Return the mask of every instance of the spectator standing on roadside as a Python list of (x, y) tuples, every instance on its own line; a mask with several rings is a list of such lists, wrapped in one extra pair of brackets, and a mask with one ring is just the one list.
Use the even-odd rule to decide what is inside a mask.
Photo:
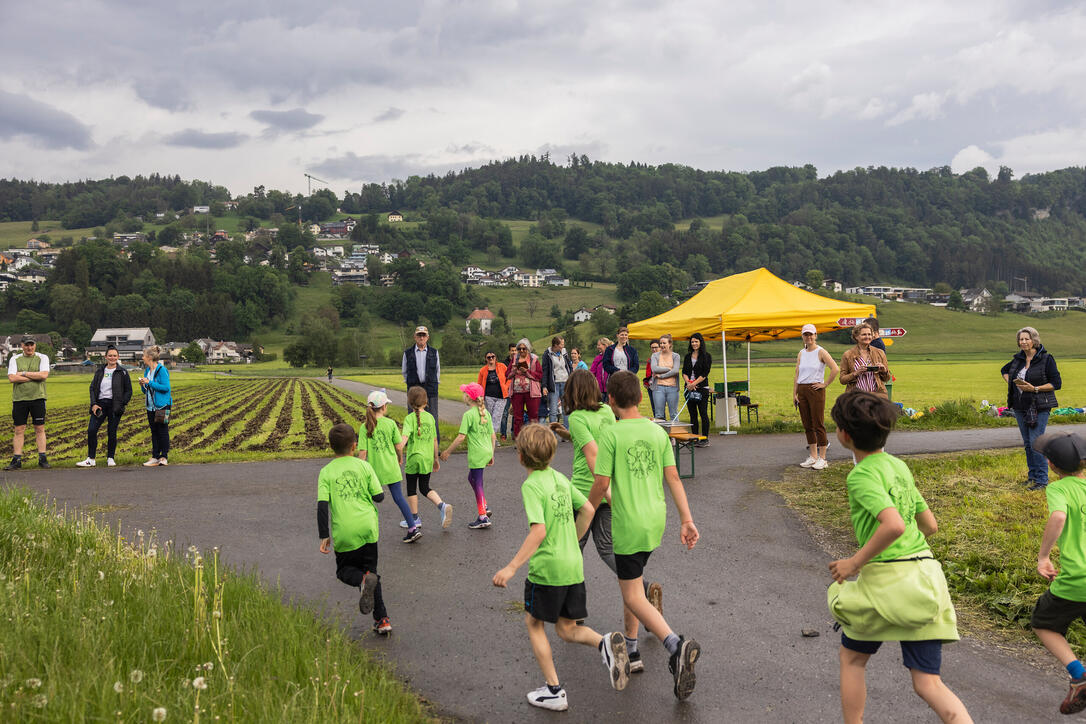
[(672, 335), (666, 334), (659, 338), (659, 351), (653, 354), (650, 360), (654, 381), (653, 397), (655, 398), (654, 412), (665, 419), (676, 421), (679, 411), (679, 383), (682, 366), (682, 357), (673, 351), (672, 347), (673, 343)]
[(172, 404), (171, 386), (169, 374), (164, 365), (159, 362), (161, 350), (157, 345), (144, 350), (142, 358), (145, 369), (143, 375), (138, 381), (145, 395), (147, 416), (151, 437), (152, 457), (142, 464), (147, 467), (168, 465), (168, 457), (170, 444), (169, 433), (169, 421)]
[(105, 357), (105, 364), (99, 366), (94, 375), (90, 387), (91, 414), (87, 434), (88, 457), (75, 465), (82, 467), (94, 467), (96, 463), (96, 455), (99, 430), (103, 422), (107, 422), (107, 466), (115, 466), (115, 457), (117, 442), (117, 430), (125, 409), (132, 396), (132, 386), (130, 377), (123, 365), (118, 364), (119, 354), (115, 346), (109, 344)]
[(871, 346), (881, 350), (885, 356), (886, 350), (886, 346), (880, 335), (878, 321), (876, 317), (869, 317), (863, 322), (872, 330), (874, 337), (871, 343)]
[(574, 370), (578, 369), (582, 369), (589, 372), (589, 366), (584, 362), (579, 348), (575, 347), (570, 349), (570, 357)]
[(636, 375), (640, 368), (637, 351), (629, 342), (629, 336), (627, 327), (623, 326), (618, 329), (616, 342), (604, 351), (602, 363), (604, 370), (608, 375), (612, 375), (621, 370), (630, 371)]
[(653, 419), (658, 418), (656, 407), (655, 393), (655, 385), (652, 372), (651, 357), (657, 354), (660, 349), (659, 339), (654, 339), (650, 341), (650, 358), (646, 363), (643, 380), (643, 385), (647, 393), (652, 411)]
[(1037, 330), (1032, 327), (1023, 327), (1015, 334), (1019, 350), (1000, 371), (1008, 386), (1007, 406), (1013, 410), (1023, 442), (1028, 466), (1028, 475), (1026, 483), (1030, 490), (1043, 489), (1049, 483), (1048, 466), (1044, 456), (1032, 447), (1032, 443), (1039, 437), (1044, 434), (1051, 410), (1059, 406), (1054, 392), (1062, 387), (1062, 380), (1055, 361), (1042, 344)]
[(492, 419), (495, 434), (501, 434), (504, 439), (503, 430), (499, 429), (501, 412), (507, 404), (509, 388), (506, 372), (507, 368), (506, 364), (497, 361), (496, 352), (487, 352), (485, 356), (485, 365), (479, 369), (476, 382), (484, 389), (485, 405)]
[(333, 368), (334, 367), (330, 366), (327, 369), (327, 379), (330, 383), (332, 381), (333, 373)]
[(510, 389), (512, 399), (513, 435), (515, 440), (523, 426), (523, 413), (527, 410), (529, 422), (538, 418), (539, 405), (542, 395), (541, 381), (542, 377), (542, 367), (537, 355), (532, 353), (530, 341), (524, 338), (517, 342), (515, 359), (507, 371), (507, 376), (511, 382)]
[[(817, 344), (817, 330), (814, 324), (803, 325), (801, 331), (804, 347), (798, 354), (794, 376), (793, 399), (802, 421), (809, 450), (809, 457), (799, 466), (821, 470), (827, 467), (826, 454), (829, 443), (824, 424), (825, 390), (839, 374), (839, 368), (828, 352)], [(829, 379), (825, 380), (825, 371), (828, 365), (831, 372)]]
[[(509, 423), (509, 413), (512, 400), (512, 395), (511, 390), (507, 388), (506, 392), (505, 403), (502, 411), (499, 432), (500, 440), (506, 440), (506, 433)], [(512, 366), (516, 352), (516, 343), (511, 342), (508, 347), (507, 358), (505, 362), (506, 371)]]
[(12, 413), (14, 426), (13, 441), (13, 458), (4, 470), (17, 470), (21, 468), (26, 422), (29, 417), (34, 427), (39, 467), (49, 468), (46, 451), (45, 417), (46, 413), (46, 380), (51, 369), (48, 356), (36, 352), (36, 340), (28, 334), (21, 337), (22, 352), (11, 356), (8, 367), (8, 379), (13, 383), (12, 402)]
[[(566, 382), (573, 368), (572, 362), (564, 348), (565, 342), (563, 337), (556, 336), (552, 338), (551, 346), (542, 354), (542, 397), (547, 400), (547, 411), (540, 409), (540, 421), (559, 421), (559, 409)], [(564, 414), (560, 418), (564, 426), (568, 426), (568, 416)]]
[(608, 374), (604, 368), (603, 361), (605, 351), (609, 348), (612, 343), (607, 337), (601, 337), (597, 342), (597, 355), (591, 364), (590, 370), (595, 377), (598, 385), (600, 389), (603, 402), (607, 402), (607, 391), (606, 389)]
[[(440, 361), (438, 350), (428, 345), (429, 337), (428, 327), (418, 326), (414, 333), (415, 344), (405, 350), (402, 360), (402, 374), (407, 390), (415, 386), (423, 387), (427, 393), (428, 401), (427, 410), (438, 421), (438, 400), (440, 369)], [(440, 426), (437, 433), (440, 442)]]
[[(690, 417), (692, 425), (692, 433), (708, 437), (710, 426), (708, 406), (711, 393), (708, 383), (708, 379), (712, 366), (712, 356), (705, 347), (705, 342), (701, 333), (695, 331), (689, 339), (687, 354), (683, 361), (682, 373), (685, 383)], [(700, 447), (706, 447), (710, 444), (707, 439), (694, 443)]]

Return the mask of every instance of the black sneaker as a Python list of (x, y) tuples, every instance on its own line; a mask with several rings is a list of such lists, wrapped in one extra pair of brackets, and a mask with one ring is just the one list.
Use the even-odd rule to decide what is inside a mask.
[(3, 470), (8, 471), (21, 470), (21, 456), (14, 456), (9, 464), (4, 467)]
[(376, 574), (368, 572), (364, 574), (363, 582), (360, 586), (359, 610), (363, 614), (368, 614), (372, 612), (375, 604), (375, 591), (378, 581)]
[(692, 694), (696, 683), (695, 664), (700, 655), (700, 646), (694, 639), (690, 639), (680, 636), (678, 649), (669, 659), (669, 669), (674, 677), (674, 693), (677, 699), (684, 700)]
[(421, 525), (407, 531), (402, 539), (402, 543), (413, 543), (422, 537)]
[(1038, 481), (1035, 481), (1028, 485), (1027, 490), (1032, 491), (1036, 491), (1041, 490), (1047, 487), (1048, 482), (1042, 483)]
[(630, 673), (639, 673), (644, 671), (644, 664), (639, 650), (637, 651), (628, 651), (628, 657), (630, 664)]
[(39, 455), (38, 462), (38, 467), (41, 468), (47, 469), (51, 467), (45, 455)]

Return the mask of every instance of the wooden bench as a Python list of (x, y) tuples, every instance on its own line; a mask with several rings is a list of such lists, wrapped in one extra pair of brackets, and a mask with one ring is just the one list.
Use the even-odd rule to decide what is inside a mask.
[[(695, 449), (697, 441), (706, 440), (706, 436), (696, 434), (689, 432), (671, 431), (668, 436), (672, 443), (674, 450), (677, 471), (680, 479), (685, 479), (695, 477)], [(681, 451), (687, 450), (689, 454), (690, 469), (688, 474), (683, 473), (681, 462)]]

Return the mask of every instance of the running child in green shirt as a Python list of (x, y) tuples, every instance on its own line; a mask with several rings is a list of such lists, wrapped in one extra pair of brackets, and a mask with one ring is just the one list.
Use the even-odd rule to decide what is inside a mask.
[(364, 614), (372, 612), (374, 621), (373, 631), (386, 636), (392, 630), (383, 599), (380, 577), (377, 573), (378, 557), (378, 516), (375, 504), (384, 499), (381, 485), (371, 465), (355, 456), (358, 438), (352, 426), (342, 422), (331, 428), (328, 435), (329, 443), (336, 457), (321, 469), (318, 480), (318, 530), (321, 541), (319, 549), (322, 554), (329, 554), (334, 546), (338, 579), (360, 591), (359, 610)]
[[(1031, 625), (1041, 642), (1066, 668), (1071, 678), (1069, 691), (1060, 706), (1060, 713), (1071, 714), (1086, 710), (1086, 668), (1075, 655), (1065, 637), (1069, 625), (1077, 619), (1086, 618), (1086, 529), (1086, 475), (1083, 468), (1086, 455), (1086, 439), (1074, 433), (1060, 431), (1044, 433), (1033, 442), (1032, 447), (1047, 458), (1051, 469), (1060, 479), (1045, 487), (1049, 516), (1038, 555), (1037, 570), (1052, 585), (1039, 599), (1032, 614)], [(1057, 543), (1060, 551), (1060, 571), (1056, 569), (1051, 560), (1051, 550)]]
[[(571, 485), (587, 497), (594, 483), (594, 472), (598, 451), (597, 439), (603, 429), (615, 423), (616, 419), (610, 406), (602, 402), (597, 379), (587, 370), (575, 369), (567, 380), (562, 397), (562, 406), (568, 415), (568, 430), (558, 422), (549, 423), (551, 430), (561, 438), (572, 441), (574, 448)], [(617, 575), (612, 535), (612, 517), (609, 494), (605, 494), (594, 514), (590, 528), (578, 541), (582, 552), (591, 533), (599, 558)], [(625, 605), (623, 609), (627, 651), (629, 656), (631, 673), (639, 673), (645, 669), (638, 646), (639, 621)], [(656, 582), (646, 584), (646, 596), (655, 608), (662, 613), (662, 585)]]
[(595, 509), (569, 480), (549, 466), (557, 447), (557, 440), (547, 428), (538, 424), (529, 424), (521, 430), (517, 443), (520, 464), (531, 472), (522, 485), (522, 498), (530, 529), (522, 545), (510, 563), (495, 574), (491, 583), (503, 588), (525, 562), (530, 562), (524, 592), (525, 620), (532, 649), (545, 678), (545, 685), (527, 694), (529, 704), (546, 709), (560, 711), (568, 709), (568, 696), (557, 675), (543, 623), (553, 623), (561, 640), (598, 648), (612, 686), (617, 690), (624, 689), (628, 681), (629, 665), (623, 634), (615, 632), (602, 636), (586, 626), (577, 624), (587, 616), (583, 561), (577, 539), (586, 532)]
[(402, 476), (400, 467), (403, 461), (403, 448), (401, 431), (394, 421), (386, 416), (389, 402), (387, 394), (384, 390), (373, 390), (368, 396), (364, 426), (359, 431), (359, 457), (372, 465), (381, 484), (388, 486), (393, 499), (406, 521), (412, 521), (402, 540), (403, 543), (412, 543), (422, 537), (421, 526), (417, 524), (401, 489)]
[[(686, 699), (693, 691), (696, 683), (695, 664), (700, 655), (700, 645), (692, 638), (676, 635), (662, 615), (648, 600), (643, 579), (644, 568), (652, 552), (660, 545), (666, 524), (666, 505), (662, 483), (666, 481), (681, 520), (680, 539), (688, 550), (694, 547), (699, 537), (676, 466), (672, 446), (663, 428), (640, 415), (638, 408), (642, 395), (641, 385), (637, 375), (629, 371), (618, 371), (610, 376), (607, 383), (608, 398), (617, 418), (615, 423), (604, 428), (597, 439), (598, 451), (589, 502), (596, 507), (611, 488), (611, 528), (617, 573), (624, 604), (648, 630), (658, 637), (670, 654), (669, 667), (674, 679), (673, 691), (678, 700)], [(627, 624), (626, 637), (637, 638), (637, 629)]]
[(465, 402), (469, 407), (462, 417), (458, 435), (441, 454), (440, 459), (445, 462), (450, 455), (463, 441), (467, 440), (468, 481), (475, 495), (477, 506), (477, 518), (467, 526), (472, 529), (490, 528), (490, 509), (487, 505), (483, 485), (483, 475), (485, 467), (493, 465), (493, 456), (496, 443), (496, 435), (493, 428), (491, 415), (485, 408), (485, 389), (477, 383), (459, 385)]
[[(407, 500), (413, 515), (415, 525), (421, 529), (422, 522), (418, 512), (418, 489), (428, 499), (436, 505), (441, 514), (442, 528), (447, 529), (451, 524), (452, 506), (443, 502), (439, 494), (430, 488), (430, 475), (440, 469), (437, 435), (437, 423), (433, 416), (424, 409), (428, 404), (427, 392), (423, 387), (413, 386), (408, 391), (408, 403), (410, 411), (403, 421), (401, 443), (404, 450), (404, 467), (407, 491)], [(407, 529), (408, 523), (404, 519), (399, 525)]]
[(846, 478), (850, 514), (859, 549), (853, 556), (831, 562), (828, 566), (834, 580), (827, 592), (830, 611), (842, 629), (839, 657), (842, 713), (846, 724), (862, 722), (866, 698), (865, 673), (867, 662), (884, 641), (900, 641), (904, 664), (910, 671), (914, 690), (944, 722), (973, 722), (961, 701), (940, 678), (942, 643), (959, 640), (955, 614), (942, 568), (932, 554), (924, 537), (937, 532), (937, 521), (917, 489), (908, 465), (882, 450), (899, 411), (883, 397), (855, 389), (839, 396), (831, 412), (839, 442), (854, 454), (855, 466)]

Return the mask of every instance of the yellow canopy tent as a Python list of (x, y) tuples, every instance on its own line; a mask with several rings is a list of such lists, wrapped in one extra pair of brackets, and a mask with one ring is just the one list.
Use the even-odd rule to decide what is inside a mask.
[[(805, 291), (779, 278), (763, 267), (755, 270), (715, 280), (689, 300), (655, 317), (628, 325), (630, 338), (651, 339), (668, 333), (677, 339), (687, 339), (695, 332), (700, 332), (707, 340), (748, 341), (748, 383), (749, 387), (750, 352), (749, 342), (794, 338), (799, 337), (802, 326), (807, 323), (814, 324), (819, 333), (851, 325), (838, 323), (843, 318), (865, 318), (876, 315), (874, 305), (840, 301)], [(726, 345), (722, 342), (724, 353), (724, 379), (727, 386)], [(731, 432), (729, 420), (726, 432)]]

